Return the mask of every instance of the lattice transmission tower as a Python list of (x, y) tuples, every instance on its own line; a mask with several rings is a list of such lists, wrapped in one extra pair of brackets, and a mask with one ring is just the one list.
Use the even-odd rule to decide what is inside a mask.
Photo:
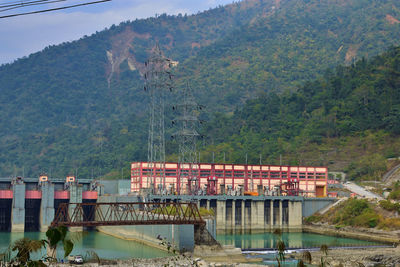
[(144, 75), (145, 81), (145, 85), (144, 89), (148, 92), (150, 97), (149, 110), (149, 122), (148, 145), (148, 182), (147, 187), (152, 188), (154, 193), (157, 190), (163, 190), (165, 187), (165, 127), (164, 123), (165, 119), (165, 100), (167, 92), (172, 91), (172, 78), (171, 69), (172, 67), (171, 60), (165, 57), (160, 49), (157, 43), (154, 49), (153, 49), (149, 58), (145, 63), (145, 71)]
[(199, 188), (198, 180), (199, 174), (199, 169), (197, 168), (198, 158), (196, 147), (197, 140), (200, 136), (197, 129), (200, 123), (202, 122), (198, 117), (199, 111), (204, 108), (196, 102), (189, 84), (187, 84), (182, 93), (181, 98), (181, 102), (173, 107), (178, 114), (173, 123), (177, 125), (179, 130), (174, 134), (179, 146), (179, 157), (178, 162), (179, 166), (178, 170), (177, 189), (178, 195), (183, 191), (185, 182), (188, 184), (187, 192), (189, 194), (194, 194)]

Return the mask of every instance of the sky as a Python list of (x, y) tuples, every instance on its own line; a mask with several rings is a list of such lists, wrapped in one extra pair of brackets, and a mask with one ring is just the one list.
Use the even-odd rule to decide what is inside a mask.
[[(114, 24), (116, 25), (124, 21), (150, 17), (160, 14), (165, 13), (172, 15), (183, 14), (193, 14), (221, 5), (232, 3), (234, 0), (113, 0), (108, 2), (44, 13), (13, 17), (9, 18), (0, 18), (0, 64), (10, 63), (17, 59), (41, 50), (48, 46), (76, 40), (82, 37), (102, 30)], [(63, 3), (42, 5), (36, 7), (23, 9), (18, 9), (6, 11), (0, 9), (0, 16), (62, 6), (94, 1), (95, 0), (67, 0)], [(16, 1), (14, 0), (0, 0), (0, 6)], [(22, 2), (26, 0), (20, 0), (17, 2)]]

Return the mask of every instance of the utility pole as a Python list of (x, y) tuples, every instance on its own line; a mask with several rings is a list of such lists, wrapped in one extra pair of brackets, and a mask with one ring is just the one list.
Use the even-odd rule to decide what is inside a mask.
[[(172, 108), (177, 111), (178, 115), (172, 123), (178, 125), (179, 129), (173, 136), (178, 140), (179, 147), (178, 172), (177, 191), (179, 195), (183, 189), (184, 182), (187, 182), (189, 186), (189, 194), (191, 194), (197, 190), (199, 186), (198, 181), (199, 169), (197, 166), (201, 159), (200, 150), (197, 154), (196, 143), (200, 135), (197, 130), (198, 127), (201, 122), (198, 118), (198, 111), (204, 107), (196, 103), (189, 84), (187, 84), (181, 95), (181, 102)], [(184, 165), (189, 166), (189, 170), (181, 170)], [(196, 170), (194, 170), (193, 166), (196, 166)]]

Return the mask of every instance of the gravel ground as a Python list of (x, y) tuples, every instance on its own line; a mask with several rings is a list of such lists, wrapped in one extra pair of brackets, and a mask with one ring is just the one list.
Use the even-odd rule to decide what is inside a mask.
[[(311, 252), (312, 258), (312, 264), (319, 265), (321, 264), (321, 257), (326, 265), (327, 266), (332, 266), (355, 267), (359, 267), (363, 266), (368, 267), (383, 266), (387, 266), (400, 267), (400, 247), (394, 248), (379, 248), (357, 249), (341, 249), (329, 250), (327, 255), (326, 255), (320, 251)], [(295, 257), (295, 258), (302, 259), (302, 253), (296, 253), (291, 255)]]
[(50, 266), (59, 267), (83, 266), (92, 267), (114, 267), (118, 266), (127, 267), (165, 267), (188, 267), (190, 266), (207, 267), (265, 267), (265, 265), (250, 264), (242, 263), (231, 263), (211, 262), (207, 262), (199, 258), (194, 258), (189, 255), (179, 256), (159, 258), (147, 259), (139, 259), (139, 258), (127, 260), (102, 260), (100, 264), (96, 262), (97, 263), (85, 263), (82, 265), (66, 264), (62, 264), (58, 263)]

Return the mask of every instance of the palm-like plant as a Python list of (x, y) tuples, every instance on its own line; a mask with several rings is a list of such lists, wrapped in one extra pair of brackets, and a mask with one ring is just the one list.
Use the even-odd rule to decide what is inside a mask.
[(277, 243), (277, 248), (280, 261), (284, 261), (285, 260), (284, 256), (285, 257), (284, 253), (286, 248), (285, 245), (284, 241), (280, 240)]
[(30, 256), (32, 252), (35, 252), (41, 250), (44, 246), (45, 248), (45, 241), (43, 240), (34, 240), (27, 238), (23, 238), (16, 241), (15, 242), (12, 247), (12, 251), (17, 251), (16, 260), (21, 264), (24, 266), (30, 261)]
[(11, 255), (12, 253), (12, 248), (10, 244), (7, 248), (7, 249), (0, 253), (0, 266), (4, 266), (1, 264), (8, 262), (10, 262), (12, 257)]
[(310, 252), (310, 251), (307, 250), (303, 252), (302, 255), (302, 260), (306, 263), (311, 264), (312, 260), (312, 256)]
[(300, 259), (297, 264), (297, 267), (305, 267), (306, 266), (303, 261), (303, 260)]
[[(326, 244), (322, 244), (320, 248), (320, 251), (325, 254), (325, 258), (327, 256), (328, 252), (328, 246)], [(321, 261), (320, 266), (323, 267), (327, 264), (326, 263), (323, 258), (323, 256), (321, 256)]]
[(59, 243), (63, 243), (64, 253), (64, 258), (66, 257), (72, 252), (74, 244), (71, 240), (66, 238), (67, 236), (67, 227), (63, 226), (53, 228), (49, 228), (46, 233), (48, 246), (48, 256), (51, 258), (55, 259), (56, 257), (56, 250)]
[(325, 254), (326, 257), (328, 253), (328, 246), (326, 244), (322, 244), (320, 248), (320, 251)]

